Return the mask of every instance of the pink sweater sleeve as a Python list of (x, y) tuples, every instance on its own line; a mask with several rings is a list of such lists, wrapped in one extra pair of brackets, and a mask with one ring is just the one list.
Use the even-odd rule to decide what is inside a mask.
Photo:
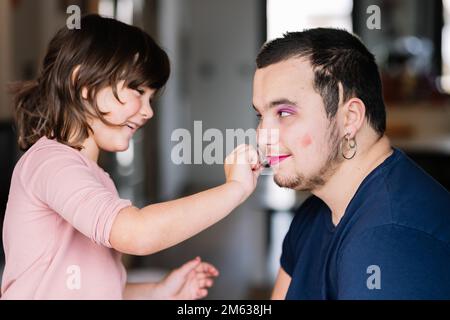
[(32, 161), (22, 172), (21, 180), (32, 195), (60, 215), (75, 228), (96, 243), (111, 248), (109, 238), (114, 220), (120, 210), (131, 205), (130, 201), (120, 199), (117, 193), (107, 188), (96, 176), (93, 169), (89, 167), (81, 157), (73, 153), (54, 148), (56, 149), (48, 149), (36, 150)]

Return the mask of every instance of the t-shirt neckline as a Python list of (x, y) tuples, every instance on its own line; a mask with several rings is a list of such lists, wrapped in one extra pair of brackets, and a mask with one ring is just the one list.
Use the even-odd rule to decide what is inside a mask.
[(387, 167), (397, 160), (403, 153), (402, 151), (392, 146), (393, 151), (391, 155), (387, 157), (384, 161), (371, 171), (363, 180), (357, 189), (357, 190), (350, 201), (339, 223), (336, 225), (333, 224), (331, 211), (325, 203), (322, 204), (326, 207), (325, 221), (327, 228), (330, 232), (334, 232), (338, 229), (340, 225), (343, 225), (344, 220), (347, 220), (351, 214), (349, 214), (349, 208), (351, 208), (355, 200), (359, 198), (361, 191), (367, 185)]

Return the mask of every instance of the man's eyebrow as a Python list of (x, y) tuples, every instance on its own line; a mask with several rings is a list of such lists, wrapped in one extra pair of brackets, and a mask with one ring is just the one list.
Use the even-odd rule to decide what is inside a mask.
[[(297, 107), (298, 107), (297, 103), (288, 99), (277, 99), (279, 100), (275, 100), (269, 103), (269, 108), (271, 108), (276, 107), (276, 106), (285, 104), (290, 105)], [(253, 109), (257, 112), (259, 112), (258, 108), (254, 105), (252, 104)]]
[(285, 104), (295, 106), (297, 106), (297, 103), (288, 99), (280, 99), (278, 100), (277, 100), (270, 102), (269, 107), (271, 108), (275, 107), (279, 105), (283, 105)]

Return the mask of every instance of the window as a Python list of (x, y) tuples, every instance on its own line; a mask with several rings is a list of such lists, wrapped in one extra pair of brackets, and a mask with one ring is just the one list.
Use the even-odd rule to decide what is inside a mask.
[(103, 16), (115, 18), (120, 21), (132, 25), (134, 21), (134, 13), (142, 10), (143, 6), (143, 0), (99, 0), (99, 14)]
[(442, 76), (440, 85), (441, 85), (443, 91), (450, 93), (450, 0), (443, 0), (443, 9), (444, 25), (442, 31), (442, 46), (441, 50), (442, 56)]
[(334, 27), (343, 28), (350, 31), (352, 30), (352, 20), (351, 16), (353, 5), (353, 0), (347, 0), (334, 1), (326, 0), (316, 0), (312, 1), (302, 0), (267, 0), (267, 30), (268, 40), (276, 38), (288, 31), (300, 31), (306, 28), (325, 27)]

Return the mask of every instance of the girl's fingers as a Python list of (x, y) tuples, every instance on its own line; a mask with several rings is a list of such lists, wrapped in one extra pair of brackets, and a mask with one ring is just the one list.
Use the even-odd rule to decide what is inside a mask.
[(263, 168), (261, 164), (259, 163), (254, 163), (256, 164), (252, 164), (251, 167), (253, 172), (257, 172), (261, 169)]
[(255, 169), (253, 170), (253, 174), (255, 178), (259, 177), (259, 176), (262, 172), (264, 169), (264, 167), (260, 165)]
[(257, 151), (253, 146), (244, 144), (241, 144), (235, 149), (226, 157), (225, 162), (227, 164), (235, 164), (233, 163), (242, 164), (246, 164), (257, 165), (259, 162), (259, 157)]
[(225, 162), (227, 164), (233, 164), (237, 162), (238, 162), (238, 158), (244, 149), (245, 150), (246, 145), (244, 144), (242, 144), (237, 147), (226, 157)]
[(249, 145), (240, 145), (243, 147), (239, 149), (239, 153), (245, 159), (245, 163), (248, 163), (252, 165), (253, 166), (258, 164), (259, 162), (259, 158), (258, 154), (256, 150), (253, 146)]
[(213, 286), (214, 282), (211, 278), (207, 278), (200, 280), (199, 284), (200, 288), (209, 288)]
[(208, 294), (208, 290), (206, 289), (200, 289), (197, 291), (197, 295), (196, 299), (200, 299), (205, 298)]
[(249, 163), (252, 164), (252, 167), (256, 165), (260, 166), (259, 165), (259, 158), (258, 154), (256, 150), (253, 146), (248, 146), (247, 152), (248, 150)]
[(209, 274), (213, 276), (217, 276), (219, 275), (219, 271), (212, 265), (208, 263), (204, 262), (201, 263), (201, 264), (197, 266), (195, 270), (196, 270), (197, 273), (205, 273)]
[(197, 274), (196, 278), (197, 284), (201, 287), (211, 287), (214, 283), (214, 279), (210, 276), (208, 276), (204, 274)]
[(198, 257), (194, 259), (187, 262), (183, 265), (174, 271), (182, 275), (183, 277), (187, 275), (192, 271), (196, 269), (201, 263), (201, 259)]
[(201, 273), (197, 273), (195, 276), (195, 277), (198, 281), (202, 280), (206, 278), (210, 278), (212, 276), (205, 274), (207, 273), (199, 272)]

